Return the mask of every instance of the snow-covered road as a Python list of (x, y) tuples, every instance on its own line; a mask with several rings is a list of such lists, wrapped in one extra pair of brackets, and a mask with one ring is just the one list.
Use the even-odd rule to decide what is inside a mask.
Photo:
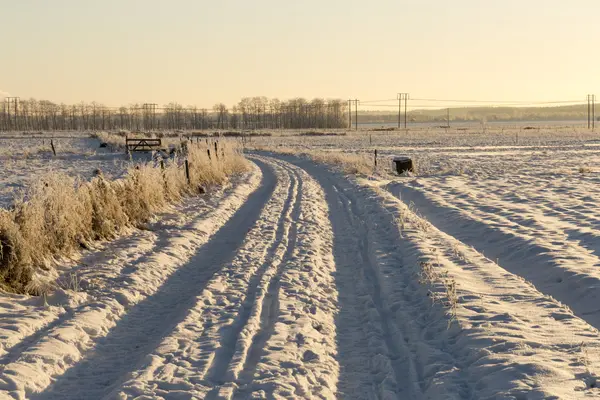
[(173, 213), (152, 224), (148, 231), (117, 242), (89, 256), (77, 271), (84, 283), (77, 292), (66, 290), (50, 298), (48, 307), (19, 296), (0, 296), (0, 398), (59, 399), (237, 399), (256, 398), (391, 399), (576, 398), (594, 395), (600, 340), (594, 319), (578, 317), (554, 298), (550, 287), (537, 288), (523, 279), (520, 270), (484, 257), (451, 219), (435, 218), (427, 222), (398, 198), (400, 189), (390, 185), (386, 191), (372, 182), (349, 179), (309, 161), (291, 157), (257, 154), (249, 157), (255, 166), (252, 172), (193, 207), (188, 203), (185, 214)]

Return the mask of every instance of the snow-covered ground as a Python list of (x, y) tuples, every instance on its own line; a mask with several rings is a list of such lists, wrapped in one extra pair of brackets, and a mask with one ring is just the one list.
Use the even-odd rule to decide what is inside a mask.
[(52, 139), (57, 155), (53, 155), (50, 142), (52, 136), (42, 138), (4, 134), (0, 136), (0, 197), (0, 207), (5, 207), (9, 205), (16, 191), (27, 187), (30, 182), (51, 171), (59, 172), (89, 180), (99, 168), (106, 177), (118, 177), (126, 170), (127, 156), (122, 153), (115, 153), (99, 148), (100, 142), (83, 134), (67, 136), (63, 135)]
[[(143, 231), (136, 230), (62, 265), (59, 289), (46, 299), (0, 294), (0, 398), (61, 399), (204, 399), (287, 398), (332, 399), (567, 399), (599, 396), (596, 379), (600, 370), (600, 309), (599, 302), (600, 214), (594, 207), (600, 200), (597, 164), (600, 154), (592, 134), (563, 137), (545, 133), (543, 142), (531, 134), (527, 141), (509, 143), (508, 135), (487, 142), (475, 134), (472, 145), (436, 139), (427, 145), (428, 131), (410, 143), (392, 142), (387, 131), (369, 141), (357, 136), (317, 138), (310, 144), (281, 139), (282, 147), (364, 152), (380, 149), (380, 167), (374, 176), (349, 178), (306, 159), (264, 152), (248, 154), (254, 168), (225, 187), (184, 203), (157, 218)], [(418, 176), (398, 177), (385, 169), (390, 154), (413, 155), (421, 171)]]
[(328, 130), (330, 129), (269, 131), (270, 136), (250, 137), (247, 141), (248, 146), (266, 144), (273, 146), (283, 146), (299, 148), (312, 148), (354, 150), (369, 148), (386, 148), (395, 147), (428, 149), (440, 147), (452, 147), (515, 146), (546, 146), (569, 145), (584, 143), (599, 143), (598, 133), (579, 127), (554, 125), (545, 127), (541, 126), (535, 128), (522, 126), (508, 126), (466, 127), (455, 126), (447, 129), (420, 127), (389, 131), (376, 131), (361, 129), (357, 131), (351, 130)]

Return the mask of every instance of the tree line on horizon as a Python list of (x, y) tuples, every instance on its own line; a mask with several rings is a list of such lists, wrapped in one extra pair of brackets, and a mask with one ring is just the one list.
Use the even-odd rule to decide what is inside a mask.
[(319, 98), (311, 100), (296, 98), (284, 101), (262, 97), (246, 97), (230, 108), (220, 102), (209, 109), (192, 106), (185, 107), (179, 103), (173, 102), (160, 107), (155, 104), (134, 104), (118, 107), (108, 107), (96, 102), (87, 103), (83, 102), (73, 105), (59, 104), (46, 100), (29, 99), (17, 101), (5, 99), (0, 110), (0, 131), (80, 131), (117, 130), (140, 131), (164, 130), (241, 129), (309, 129), (313, 128), (326, 129), (346, 128), (348, 124), (348, 106), (345, 101), (338, 99), (327, 100)]

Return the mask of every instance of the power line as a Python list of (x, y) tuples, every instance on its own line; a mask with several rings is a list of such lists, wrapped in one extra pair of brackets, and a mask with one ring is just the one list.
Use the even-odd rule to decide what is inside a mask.
[(575, 100), (553, 101), (522, 101), (500, 100), (469, 100), (447, 99), (427, 99), (416, 98), (411, 100), (419, 101), (440, 102), (447, 102), (470, 103), (489, 103), (502, 104), (506, 103), (515, 104), (546, 104), (569, 103), (581, 103), (581, 100)]
[[(463, 104), (454, 106), (453, 108), (463, 108), (476, 107), (480, 108), (485, 107), (509, 107), (513, 106), (515, 107), (538, 106), (541, 104), (548, 104), (546, 103), (509, 103), (505, 104), (490, 104), (487, 106), (480, 104)], [(411, 107), (412, 109), (419, 108), (442, 109), (448, 108), (447, 105), (441, 104), (437, 105), (427, 104), (412, 104)], [(369, 104), (370, 107), (397, 107), (397, 104)], [(564, 105), (582, 105), (584, 104), (581, 100), (575, 104), (567, 103)]]
[(398, 99), (384, 99), (382, 100), (373, 100), (365, 101), (361, 101), (361, 104), (364, 103), (382, 102), (389, 101), (393, 101)]

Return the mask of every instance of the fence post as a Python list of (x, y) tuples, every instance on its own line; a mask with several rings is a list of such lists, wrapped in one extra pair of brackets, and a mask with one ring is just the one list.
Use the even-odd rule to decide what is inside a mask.
[(374, 154), (374, 165), (376, 169), (377, 167), (377, 149), (375, 149)]
[(163, 186), (166, 194), (167, 192), (168, 194), (168, 184), (166, 175), (165, 170), (165, 166), (164, 161), (162, 158), (160, 161), (161, 174), (163, 182)]
[(190, 177), (189, 164), (188, 160), (186, 158), (185, 163), (185, 172), (188, 185), (192, 184), (191, 183)]
[(212, 162), (211, 156), (210, 149), (207, 149), (207, 152), (209, 160), (211, 160)]
[(55, 156), (56, 156), (56, 152), (55, 147), (53, 143), (53, 140), (51, 139), (50, 143), (52, 151), (54, 155)]

